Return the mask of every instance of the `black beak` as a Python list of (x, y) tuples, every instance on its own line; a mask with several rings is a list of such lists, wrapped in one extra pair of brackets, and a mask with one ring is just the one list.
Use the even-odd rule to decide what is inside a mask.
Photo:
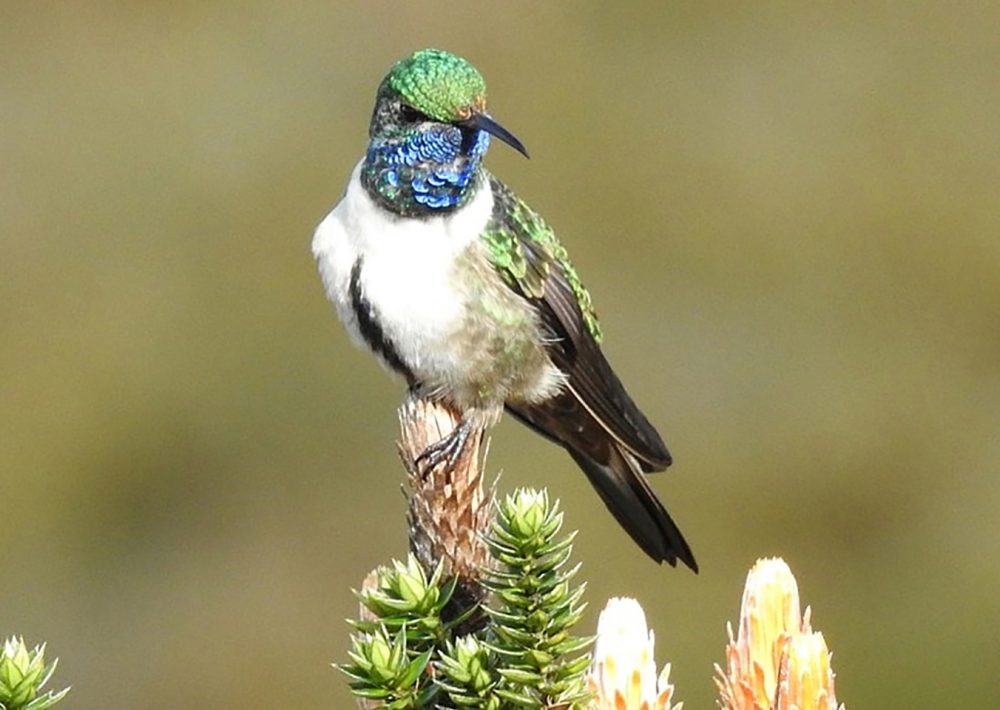
[(479, 113), (471, 116), (470, 118), (457, 122), (459, 126), (480, 130), (482, 130), (496, 137), (509, 145), (526, 157), (531, 158), (523, 144), (511, 133), (489, 116), (487, 114)]

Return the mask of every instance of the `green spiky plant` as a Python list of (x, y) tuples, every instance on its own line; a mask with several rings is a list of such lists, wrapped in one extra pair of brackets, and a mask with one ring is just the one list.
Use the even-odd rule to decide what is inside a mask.
[(581, 601), (586, 584), (572, 586), (571, 582), (580, 565), (567, 568), (575, 533), (559, 536), (564, 518), (557, 503), (551, 506), (546, 492), (521, 488), (499, 507), (491, 535), (486, 540), (497, 565), (486, 573), (484, 586), (494, 594), (494, 601), (484, 609), (491, 622), (489, 642), (502, 660), (498, 671), (503, 680), (497, 690), (498, 696), (520, 707), (546, 707), (552, 704), (572, 706), (589, 698), (583, 682), (590, 658), (585, 653), (593, 638), (573, 636), (571, 629), (579, 621), (585, 606)]
[(338, 666), (351, 680), (352, 691), (357, 695), (392, 709), (429, 707), (440, 690), (426, 679), (425, 672), (434, 653), (448, 641), (454, 627), (463, 621), (464, 615), (446, 621), (444, 611), (454, 593), (456, 578), (442, 582), (443, 565), (439, 564), (429, 578), (412, 554), (405, 563), (394, 561), (391, 566), (378, 568), (371, 577), (371, 582), (357, 594), (365, 612), (362, 618), (351, 622), (356, 632), (352, 638), (351, 663)]
[(590, 638), (573, 636), (571, 629), (583, 612), (583, 586), (571, 584), (578, 567), (568, 567), (573, 535), (560, 535), (563, 516), (545, 493), (522, 488), (501, 502), (486, 540), (491, 559), (482, 573), (482, 584), (491, 594), (483, 608), (487, 623), (472, 633), (461, 635), (454, 632), (475, 609), (467, 609), (456, 618), (446, 618), (445, 610), (454, 589), (454, 581), (442, 582), (441, 565), (428, 577), (414, 557), (377, 570), (368, 589), (359, 594), (365, 614), (355, 622), (350, 663), (339, 667), (350, 679), (353, 692), (368, 703), (367, 707), (401, 710), (436, 707), (499, 710), (510, 708), (583, 707), (589, 696), (585, 683)]
[(45, 710), (56, 704), (69, 692), (69, 687), (57, 692), (51, 691), (42, 694), (42, 689), (51, 678), (57, 665), (58, 659), (54, 659), (50, 664), (45, 663), (45, 645), (36, 646), (30, 651), (22, 638), (12, 636), (4, 642), (0, 650), (0, 710)]

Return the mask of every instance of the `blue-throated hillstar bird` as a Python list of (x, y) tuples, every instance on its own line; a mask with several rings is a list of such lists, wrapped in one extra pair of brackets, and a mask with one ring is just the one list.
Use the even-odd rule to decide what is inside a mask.
[(644, 477), (645, 473), (665, 469), (672, 461), (663, 441), (626, 392), (600, 350), (601, 332), (590, 298), (550, 226), (482, 165), (492, 135), (528, 156), (523, 144), (487, 113), (485, 80), (469, 62), (445, 51), (426, 48), (395, 64), (378, 87), (366, 154), (352, 172), (344, 197), (316, 229), (312, 247), (326, 291), (355, 342), (369, 348), (387, 367), (401, 374), (417, 394), (439, 401), (462, 414), (456, 431), (423, 453), (432, 463), (454, 459), (475, 426), (495, 423), (505, 409), (534, 430), (564, 447), (585, 473), (619, 523), (651, 558), (675, 565), (678, 559), (697, 572), (691, 549)]

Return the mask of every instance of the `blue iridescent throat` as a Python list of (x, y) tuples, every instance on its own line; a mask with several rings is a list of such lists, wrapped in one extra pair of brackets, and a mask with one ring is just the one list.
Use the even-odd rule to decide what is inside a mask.
[(369, 146), (361, 173), (362, 185), (373, 199), (388, 210), (406, 217), (439, 215), (466, 204), (474, 195), (477, 185), (477, 175), (484, 155), (489, 146), (490, 136), (485, 131), (466, 132), (455, 126), (444, 124), (379, 141), (373, 140)]

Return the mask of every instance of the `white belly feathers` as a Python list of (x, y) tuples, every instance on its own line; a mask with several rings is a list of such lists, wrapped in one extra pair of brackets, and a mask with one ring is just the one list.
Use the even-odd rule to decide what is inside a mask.
[(398, 218), (375, 204), (360, 184), (360, 162), (353, 171), (345, 196), (315, 230), (312, 246), (328, 296), (336, 305), (339, 315), (357, 345), (365, 345), (353, 308), (350, 290), (351, 273), (358, 258), (364, 260), (359, 276), (361, 294), (376, 308), (383, 334), (392, 344), (398, 356), (418, 377), (437, 375), (454, 370), (460, 355), (451, 344), (462, 325), (464, 297), (460, 285), (455, 283), (453, 268), (456, 256), (477, 239), (490, 218), (493, 206), (492, 192), (483, 184), (468, 205), (445, 216), (420, 219)]

